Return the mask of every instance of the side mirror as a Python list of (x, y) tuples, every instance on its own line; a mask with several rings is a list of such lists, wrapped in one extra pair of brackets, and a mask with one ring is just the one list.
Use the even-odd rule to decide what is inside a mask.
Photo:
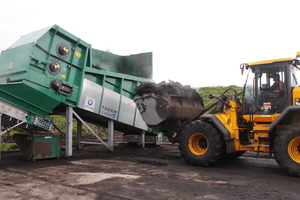
[(244, 70), (245, 66), (246, 65), (242, 64), (240, 65), (241, 75), (243, 75)]
[(245, 67), (247, 71), (249, 67), (250, 66), (246, 63), (242, 63), (240, 66), (242, 76), (243, 74)]

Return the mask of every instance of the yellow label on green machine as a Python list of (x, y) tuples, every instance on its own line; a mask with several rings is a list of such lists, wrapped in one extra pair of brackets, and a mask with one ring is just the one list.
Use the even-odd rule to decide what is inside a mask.
[(81, 57), (81, 53), (80, 53), (76, 51), (75, 53), (75, 57), (76, 56), (80, 58)]

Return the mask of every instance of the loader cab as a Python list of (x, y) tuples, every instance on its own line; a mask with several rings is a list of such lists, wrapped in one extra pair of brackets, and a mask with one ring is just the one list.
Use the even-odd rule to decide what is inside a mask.
[(281, 113), (287, 106), (291, 105), (291, 99), (292, 88), (297, 87), (297, 81), (295, 73), (296, 69), (295, 64), (295, 59), (288, 58), (286, 59), (282, 59), (265, 61), (245, 64), (242, 63), (241, 70), (248, 69), (247, 79), (244, 88), (244, 95), (242, 103), (242, 115), (257, 115), (266, 116), (273, 115), (277, 113)]

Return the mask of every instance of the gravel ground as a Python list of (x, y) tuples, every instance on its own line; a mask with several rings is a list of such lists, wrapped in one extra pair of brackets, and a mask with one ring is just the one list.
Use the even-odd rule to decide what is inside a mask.
[(59, 159), (46, 159), (33, 162), (20, 159), (22, 153), (18, 151), (2, 152), (0, 166), (0, 199), (96, 199), (106, 200), (119, 199), (123, 200), (132, 199), (214, 199), (243, 199), (247, 200), (266, 199), (299, 199), (300, 192), (299, 187), (300, 179), (288, 176), (278, 165), (274, 159), (265, 154), (247, 153), (235, 160), (225, 161), (212, 167), (198, 167), (188, 165), (181, 157), (177, 145), (166, 143), (159, 146), (151, 145), (142, 148), (135, 144), (124, 144), (116, 145), (113, 152), (108, 152), (103, 146), (84, 146), (81, 150), (74, 149), (73, 156), (68, 159), (63, 156)]

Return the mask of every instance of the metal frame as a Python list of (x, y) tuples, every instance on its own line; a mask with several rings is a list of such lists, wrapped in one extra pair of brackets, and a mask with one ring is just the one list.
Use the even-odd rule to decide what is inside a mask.
[[(73, 114), (76, 118), (78, 123), (77, 130), (77, 147), (80, 148), (82, 144), (89, 144), (104, 145), (109, 151), (113, 151), (114, 149), (114, 121), (110, 119), (108, 119), (108, 130), (107, 132), (108, 136), (108, 140), (106, 144), (90, 127), (86, 122), (84, 122), (82, 118), (74, 111), (72, 106), (66, 106), (66, 148), (65, 146), (66, 152), (66, 157), (71, 157), (73, 152), (72, 146), (73, 144), (72, 134), (73, 118)], [(89, 142), (81, 141), (82, 137), (82, 125), (83, 125), (101, 142)], [(25, 121), (21, 121), (3, 132), (2, 133), (0, 129), (0, 147), (1, 145), (1, 138), (2, 134), (3, 134), (27, 122)], [(144, 149), (145, 145), (145, 131), (141, 131), (140, 136), (140, 144)], [(0, 111), (0, 128), (2, 124), (2, 114)], [(1, 149), (0, 151), (0, 162), (1, 160)]]
[[(75, 116), (78, 122), (77, 131), (77, 137), (78, 141), (77, 144), (78, 148), (80, 148), (82, 143), (83, 144), (89, 144), (104, 145), (109, 151), (113, 151), (113, 147), (114, 141), (113, 142), (114, 132), (114, 121), (109, 119), (108, 120), (108, 142), (106, 143), (94, 132), (86, 122), (84, 122), (82, 118), (74, 111), (72, 106), (66, 106), (66, 157), (68, 157), (72, 156), (72, 142), (73, 144), (72, 137), (72, 125), (73, 115)], [(81, 141), (82, 125), (83, 125), (101, 142), (89, 142)]]
[[(0, 132), (0, 136), (5, 133), (13, 129), (14, 128), (15, 128), (26, 122), (27, 121), (22, 121), (17, 124), (9, 128), (2, 132)], [(1, 121), (0, 119), (0, 123), (1, 125)], [(2, 117), (2, 114), (1, 115)]]
[(140, 136), (140, 145), (143, 147), (141, 148), (145, 148), (145, 131), (141, 131)]

